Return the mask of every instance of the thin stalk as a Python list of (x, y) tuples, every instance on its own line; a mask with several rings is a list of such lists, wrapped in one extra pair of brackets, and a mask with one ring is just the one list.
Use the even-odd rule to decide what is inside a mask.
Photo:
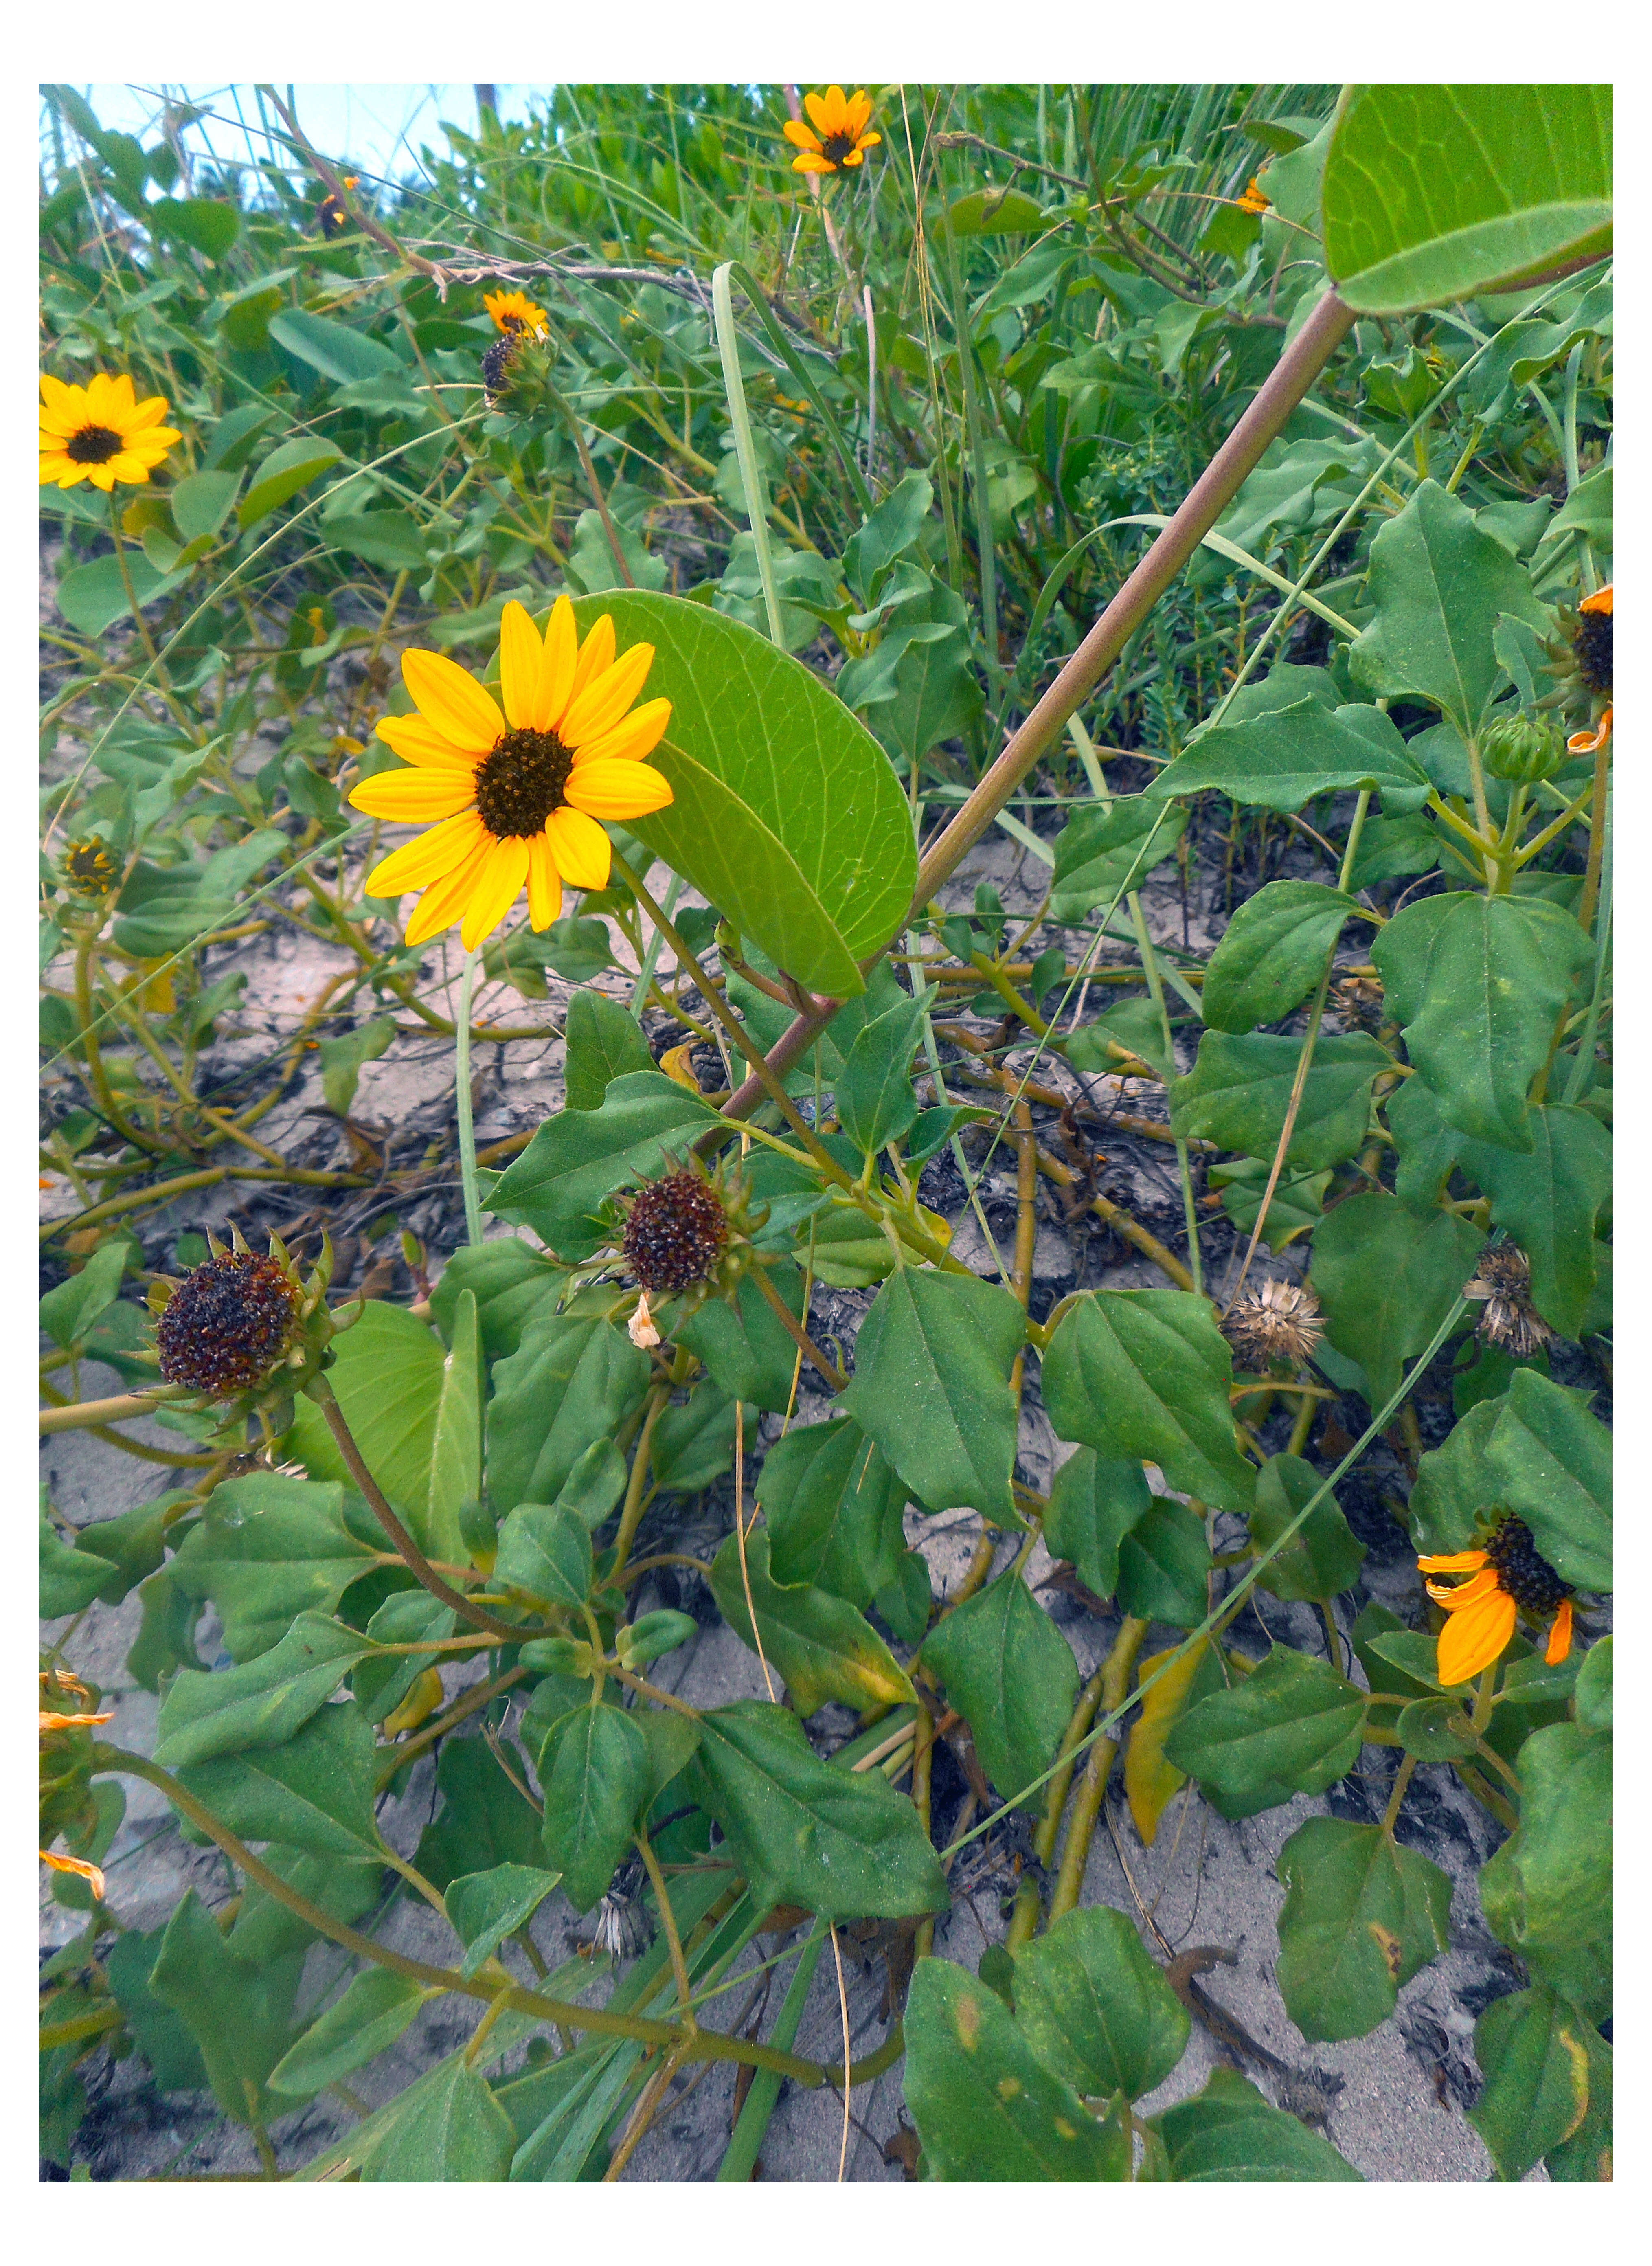
[(473, 1247), (483, 1240), (471, 1079), (471, 1004), (478, 951), (465, 950), (461, 975), (456, 1033), (456, 1105), (467, 1241)]
[[(1166, 1061), (1173, 1065), (1174, 1058), (1171, 1021), (1157, 957), (1146, 924), (1139, 891), (1131, 889), (1126, 898), (1151, 995), (1159, 1015)], [(1197, 1296), (1203, 1293), (1202, 1254), (1189, 1154), (1186, 1139), (1176, 1136), (1174, 1142), (1181, 1190), (1192, 1288)]]
[[(1085, 1773), (1075, 1798), (1049, 1913), (1051, 1924), (1078, 1905), (1092, 1842), (1118, 1747), (1117, 1740), (1102, 1736), (1091, 1745)], [(1131, 1675), (1147, 1629), (1147, 1621), (1132, 1616), (1122, 1620), (1102, 1671), (1102, 1697), (1111, 1713), (1123, 1709)]]
[(767, 497), (756, 449), (739, 360), (739, 345), (732, 303), (732, 262), (725, 262), (713, 272), (712, 289), (714, 325), (749, 523), (772, 642), (784, 652), (786, 643), (769, 541)]

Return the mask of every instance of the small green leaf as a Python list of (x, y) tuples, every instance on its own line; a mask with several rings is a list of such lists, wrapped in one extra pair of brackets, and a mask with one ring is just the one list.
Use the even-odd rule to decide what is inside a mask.
[(285, 2104), (268, 2102), (265, 2083), (290, 2043), (292, 2008), (299, 1977), (298, 1968), (290, 1960), (255, 1966), (236, 1955), (192, 1887), (170, 1918), (148, 1984), (154, 1996), (184, 2019), (199, 2048), (214, 2095), (225, 2115), (243, 2126), (279, 2115)]
[(1269, 2106), (1254, 2086), (1231, 2069), (1217, 2067), (1198, 2095), (1159, 2114), (1150, 2124), (1166, 2148), (1172, 2179), (1181, 2182), (1318, 2182), (1358, 2181), (1363, 2177), (1336, 2150), (1293, 2116)]
[(347, 1115), (355, 1096), (360, 1071), (366, 1064), (382, 1058), (395, 1037), (395, 1026), (391, 1017), (376, 1017), (340, 1037), (319, 1041), (318, 1048), (324, 1100), (327, 1107), (341, 1117)]
[(401, 2097), (401, 2112), (361, 2160), (362, 2182), (501, 2182), (506, 2180), (517, 2142), (514, 2126), (485, 2080), (460, 2058), (455, 2058)]
[(374, 1565), (376, 1553), (351, 1531), (344, 1517), (342, 1486), (317, 1484), (267, 1471), (221, 1483), (167, 1568), (168, 1578), (184, 1595), (212, 1602), (223, 1623), (224, 1643), (233, 1660), (251, 1661), (279, 1641), (300, 1612), (333, 1612), (347, 1588)]
[(1598, 1214), (1611, 1199), (1612, 1146), (1608, 1132), (1586, 1109), (1550, 1104), (1531, 1107), (1526, 1121), (1533, 1144), (1526, 1155), (1488, 1142), (1464, 1141), (1459, 1161), (1489, 1199), (1492, 1220), (1520, 1245), (1530, 1261), (1532, 1302), (1545, 1319), (1565, 1338), (1579, 1336), (1597, 1283), (1596, 1231)]
[(1061, 1466), (1053, 1483), (1044, 1524), (1044, 1539), (1052, 1556), (1071, 1561), (1085, 1586), (1103, 1600), (1112, 1598), (1119, 1576), (1120, 1546), (1125, 1536), (1146, 1516), (1154, 1501), (1139, 1460), (1101, 1458), (1093, 1449), (1080, 1447)]
[(948, 209), (947, 221), (953, 233), (958, 237), (1039, 231), (1046, 223), (1047, 215), (1031, 196), (1008, 185), (972, 191), (956, 200)]
[(1612, 1728), (1612, 1639), (1609, 1635), (1597, 1641), (1588, 1651), (1579, 1670), (1575, 1688), (1575, 1706), (1578, 1722), (1593, 1730), (1610, 1732)]
[(323, 472), (343, 460), (336, 445), (318, 435), (310, 435), (283, 443), (265, 458), (253, 475), (252, 483), (238, 508), (237, 516), (241, 530), (251, 529), (312, 482)]
[[(947, 1614), (924, 1642), (923, 1662), (946, 1688), (949, 1702), (968, 1721), (983, 1768), (1004, 1800), (1012, 1800), (1049, 1765), (1071, 1713), (1080, 1676), (1068, 1641), (1031, 1596), (1019, 1575), (1005, 1575)], [(1042, 1807), (1042, 1789), (1027, 1803), (1032, 1809)]]
[(539, 1758), (538, 1772), (545, 1802), (542, 1837), (546, 1853), (561, 1875), (565, 1891), (576, 1911), (588, 1911), (596, 1904), (630, 1846), (634, 1827), (650, 1790), (648, 1743), (633, 1715), (605, 1704), (576, 1707), (552, 1726)]
[(1418, 1699), (1400, 1710), (1394, 1727), (1405, 1751), (1422, 1762), (1437, 1762), (1463, 1759), (1475, 1752), (1475, 1739), (1463, 1708), (1456, 1700)]
[(486, 1422), (488, 1484), (494, 1503), (506, 1507), (527, 1501), (554, 1502), (591, 1444), (616, 1433), (647, 1391), (650, 1371), (647, 1356), (601, 1314), (556, 1313), (541, 1311), (526, 1323), (517, 1351), (496, 1364)]
[(1025, 1318), (1011, 1292), (972, 1276), (903, 1267), (886, 1283), (860, 1326), (855, 1349), (856, 1373), (840, 1404), (879, 1448), (918, 1500), (937, 1509), (969, 1505), (1004, 1525), (1020, 1524), (1009, 1491), (1018, 1426), (1016, 1406), (1008, 1381), (1009, 1370), (1025, 1339)]
[[(1287, 1546), (1259, 1575), (1260, 1584), (1276, 1597), (1290, 1601), (1327, 1601), (1353, 1586), (1367, 1551), (1355, 1537), (1334, 1495), (1327, 1494)], [(1281, 1454), (1268, 1458), (1258, 1477), (1255, 1505), (1249, 1518), (1251, 1539), (1259, 1549), (1267, 1549), (1323, 1484), (1319, 1473), (1300, 1457)]]
[(1247, 1816), (1288, 1800), (1292, 1793), (1319, 1793), (1347, 1773), (1359, 1756), (1365, 1697), (1329, 1665), (1276, 1643), (1263, 1662), (1235, 1688), (1202, 1700), (1186, 1714), (1166, 1741), (1165, 1754), (1175, 1765), (1195, 1778), (1212, 1803), (1224, 1817)]
[[(1349, 706), (1330, 713), (1313, 698), (1303, 698), (1282, 709), (1239, 722), (1217, 724), (1201, 734), (1196, 742), (1157, 774), (1145, 794), (1156, 799), (1215, 788), (1244, 804), (1293, 812), (1320, 793), (1378, 787), (1414, 808), (1426, 796), (1428, 776), (1407, 750), (1397, 728), (1371, 707)], [(1379, 719), (1374, 730), (1364, 720)]]
[(39, 1607), (41, 1619), (51, 1620), (80, 1612), (95, 1599), (103, 1587), (115, 1578), (119, 1570), (113, 1561), (66, 1544), (43, 1510), (39, 1517)]
[[(452, 1372), (435, 1333), (406, 1309), (384, 1302), (368, 1301), (355, 1321), (334, 1341), (334, 1362), (327, 1376), (364, 1461), (427, 1554), (450, 1561), (464, 1557), (445, 1466), (433, 1509), (438, 1429)], [(289, 1450), (318, 1480), (344, 1480), (349, 1474), (318, 1404), (301, 1398), (289, 1437)]]
[(1347, 917), (1359, 910), (1352, 897), (1314, 882), (1281, 880), (1267, 885), (1236, 910), (1207, 966), (1200, 1000), (1207, 1027), (1239, 1034), (1285, 1017), (1313, 990)]
[[(1172, 1129), (1179, 1137), (1202, 1137), (1243, 1155), (1271, 1160), (1277, 1149), (1296, 1080), (1303, 1044), (1300, 1038), (1205, 1031), (1193, 1071), (1168, 1087)], [(1306, 1077), (1286, 1155), (1286, 1164), (1307, 1173), (1338, 1164), (1358, 1150), (1368, 1135), (1373, 1081), (1393, 1066), (1393, 1056), (1363, 1032), (1319, 1038)]]
[(763, 1655), (786, 1684), (800, 1715), (808, 1716), (831, 1699), (859, 1709), (915, 1699), (911, 1683), (884, 1643), (855, 1607), (822, 1588), (778, 1586), (771, 1579), (769, 1536), (759, 1527), (747, 1536), (742, 1575), (738, 1538), (730, 1534), (719, 1548), (709, 1581), (725, 1619), (744, 1642), (757, 1650), (745, 1601), (748, 1581)]
[(1393, 314), (1519, 288), (1548, 271), (1609, 252), (1612, 240), (1612, 89), (1605, 84), (1392, 84), (1350, 86), (1340, 104), (1325, 164), (1322, 196), (1326, 259), (1345, 303), (1367, 313)]
[(851, 1047), (834, 1093), (842, 1129), (865, 1156), (874, 1156), (887, 1143), (899, 1138), (911, 1125), (918, 1111), (911, 1078), (912, 1054), (920, 1038), (923, 1012), (920, 1001), (904, 1000), (864, 1025)]
[(95, 1251), (82, 1268), (40, 1300), (39, 1324), (60, 1348), (69, 1348), (83, 1338), (94, 1321), (117, 1297), (132, 1246), (119, 1237)]
[(889, 1582), (897, 1580), (905, 1545), (902, 1521), (906, 1492), (885, 1458), (852, 1418), (794, 1429), (767, 1451), (756, 1487), (769, 1534), (771, 1574), (778, 1583), (815, 1584), (863, 1610)]
[[(669, 1333), (674, 1341), (695, 1356), (725, 1392), (759, 1407), (783, 1414), (791, 1407), (799, 1348), (770, 1306), (757, 1283), (749, 1274), (741, 1278), (733, 1300), (707, 1299), (684, 1321), (671, 1323)], [(802, 1319), (803, 1277), (794, 1264), (784, 1261), (765, 1269), (769, 1283), (794, 1317)]]
[(1107, 2098), (1118, 2092), (1133, 2100), (1156, 2088), (1173, 2071), (1188, 2041), (1190, 2020), (1124, 1913), (1102, 1904), (1067, 1912), (1024, 1949), (1015, 1962), (1015, 2021), (1041, 2062), (1082, 2095)]
[(583, 988), (569, 1001), (565, 1032), (567, 1107), (586, 1112), (600, 1108), (609, 1086), (616, 1078), (637, 1071), (653, 1072), (654, 1066), (648, 1045), (636, 1020), (617, 1000)]
[(1042, 1389), (1056, 1435), (1093, 1446), (1104, 1456), (1156, 1463), (1171, 1487), (1222, 1508), (1246, 1512), (1254, 1498), (1254, 1471), (1239, 1453), (1228, 1394), (1232, 1375), (1231, 1351), (1217, 1328), (1209, 1301), (1183, 1291), (1103, 1291), (1080, 1297), (1062, 1319), (1042, 1359)]
[(404, 367), (392, 347), (360, 330), (301, 308), (288, 308), (269, 319), (269, 335), (290, 353), (333, 381), (348, 384), (400, 370)]
[(825, 1918), (900, 1917), (945, 1910), (949, 1898), (945, 1879), (912, 1804), (874, 1770), (858, 1773), (824, 1763), (815, 1756), (796, 1716), (785, 1708), (744, 1701), (709, 1712), (702, 1719), (700, 1748), (688, 1772), (689, 1795), (710, 1812), (727, 1835), (749, 1884), (753, 1911), (766, 1911), (778, 1902), (793, 1902)]
[(467, 1977), (474, 1976), (507, 1936), (526, 1925), (540, 1904), (559, 1883), (560, 1875), (508, 1862), (450, 1881), (443, 1897), (448, 1916), (465, 1948), (460, 1971)]
[(1474, 2027), (1474, 2051), (1486, 2083), (1469, 2117), (1488, 2145), (1503, 2181), (1521, 2181), (1540, 2159), (1569, 2138), (1581, 2126), (1589, 2106), (1590, 2058), (1586, 2042), (1590, 2024), (1550, 1988), (1541, 1987), (1509, 1994), (1494, 2001)]
[(440, 1749), (436, 1780), (443, 1808), (420, 1836), (414, 1859), (418, 1869), (442, 1891), (453, 1879), (508, 1863), (532, 1868), (542, 1855), (538, 1817), (519, 1787), (513, 1784), (483, 1738), (461, 1736), (444, 1739)]
[(1313, 1818), (1297, 1829), (1281, 1850), (1276, 1869), (1288, 1891), (1278, 1921), (1280, 1952), (1276, 1972), (1289, 2014), (1310, 2042), (1334, 2042), (1365, 2035), (1393, 2012), (1399, 1988), (1449, 1945), (1450, 1881), (1437, 1866), (1394, 1841), (1383, 1829), (1334, 1818)]
[(1519, 1750), (1517, 1764), (1522, 1790), (1521, 1824), (1482, 1868), (1478, 1884), (1481, 1908), (1494, 1933), (1524, 1962), (1534, 1980), (1550, 1983), (1582, 2005), (1594, 2021), (1612, 2010), (1612, 1745), (1611, 1736), (1564, 1721), (1535, 1731)]
[(384, 1969), (373, 1968), (355, 1976), (343, 1994), (313, 2022), (272, 2071), (268, 2081), (271, 2092), (299, 2097), (311, 2097), (371, 2060), (396, 2042), (413, 2021), (428, 1995), (419, 1983)]
[(1079, 810), (1056, 837), (1050, 917), (1057, 921), (1082, 920), (1097, 907), (1107, 908), (1128, 890), (1139, 888), (1147, 874), (1173, 852), (1188, 822), (1187, 810), (1141, 796), (1116, 796), (1108, 809), (1091, 804)]
[(1399, 1386), (1406, 1361), (1424, 1349), (1472, 1274), (1473, 1261), (1484, 1239), (1471, 1223), (1453, 1214), (1436, 1211), (1426, 1224), (1405, 1206), (1372, 1189), (1353, 1195), (1334, 1208), (1314, 1236), (1311, 1283), (1324, 1308), (1327, 1339), (1335, 1350), (1360, 1364), (1367, 1377), (1373, 1407), (1381, 1407)]
[(413, 514), (400, 509), (377, 509), (365, 512), (340, 514), (325, 519), (322, 531), (330, 548), (361, 559), (390, 573), (428, 571), (426, 531)]
[(501, 1529), (493, 1579), (543, 1604), (577, 1607), (588, 1598), (594, 1576), (590, 1533), (583, 1521), (572, 1510), (542, 1503), (523, 1503), (509, 1512)]
[(927, 1957), (917, 1963), (906, 2009), (905, 2099), (922, 2142), (925, 2168), (932, 2178), (975, 2182), (1124, 2181), (1129, 2176), (1129, 2144), (1115, 2119), (1098, 2123), (1073, 2089), (1037, 2058), (1013, 2018), (990, 1990), (947, 1961)]

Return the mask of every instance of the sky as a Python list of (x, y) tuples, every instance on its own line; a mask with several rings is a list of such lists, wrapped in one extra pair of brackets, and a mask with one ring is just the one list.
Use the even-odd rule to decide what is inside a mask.
[[(438, 122), (443, 119), (473, 133), (479, 120), (475, 88), (470, 84), (357, 84), (347, 85), (301, 84), (296, 90), (296, 115), (306, 135), (320, 153), (368, 174), (396, 179), (415, 169), (420, 141), (442, 148)], [(248, 161), (247, 128), (261, 144), (259, 118), (250, 86), (157, 84), (146, 87), (119, 83), (78, 87), (104, 127), (148, 139), (164, 99), (189, 102), (211, 113), (190, 129), (191, 146), (212, 150), (226, 160)], [(531, 95), (550, 93), (550, 86), (501, 85), (495, 90), (501, 119), (527, 117)]]

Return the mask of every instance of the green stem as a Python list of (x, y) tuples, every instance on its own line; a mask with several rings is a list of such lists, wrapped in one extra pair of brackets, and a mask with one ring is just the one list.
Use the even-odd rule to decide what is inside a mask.
[(467, 1239), (471, 1247), (483, 1240), (472, 1105), (471, 1072), (471, 1005), (478, 952), (467, 949), (463, 961), (456, 1027), (456, 1103)]
[[(1173, 1067), (1174, 1060), (1171, 1022), (1163, 983), (1144, 913), (1139, 891), (1133, 889), (1128, 892), (1127, 902), (1151, 995), (1159, 1014), (1166, 1062)], [(1195, 1294), (1203, 1296), (1202, 1254), (1189, 1154), (1185, 1138), (1176, 1137), (1175, 1145), (1182, 1195), (1189, 1268)]]

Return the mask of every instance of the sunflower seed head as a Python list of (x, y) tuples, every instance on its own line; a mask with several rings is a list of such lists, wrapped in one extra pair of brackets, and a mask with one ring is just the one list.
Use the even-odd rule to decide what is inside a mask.
[(1489, 1247), (1480, 1254), (1475, 1274), (1464, 1287), (1464, 1297), (1485, 1305), (1478, 1332), (1484, 1341), (1496, 1345), (1517, 1359), (1529, 1358), (1550, 1341), (1553, 1334), (1531, 1303), (1530, 1262), (1522, 1248), (1507, 1242)]
[(1311, 1290), (1283, 1278), (1268, 1278), (1238, 1298), (1218, 1324), (1238, 1361), (1262, 1373), (1278, 1363), (1294, 1368), (1309, 1359), (1325, 1330), (1319, 1305)]

